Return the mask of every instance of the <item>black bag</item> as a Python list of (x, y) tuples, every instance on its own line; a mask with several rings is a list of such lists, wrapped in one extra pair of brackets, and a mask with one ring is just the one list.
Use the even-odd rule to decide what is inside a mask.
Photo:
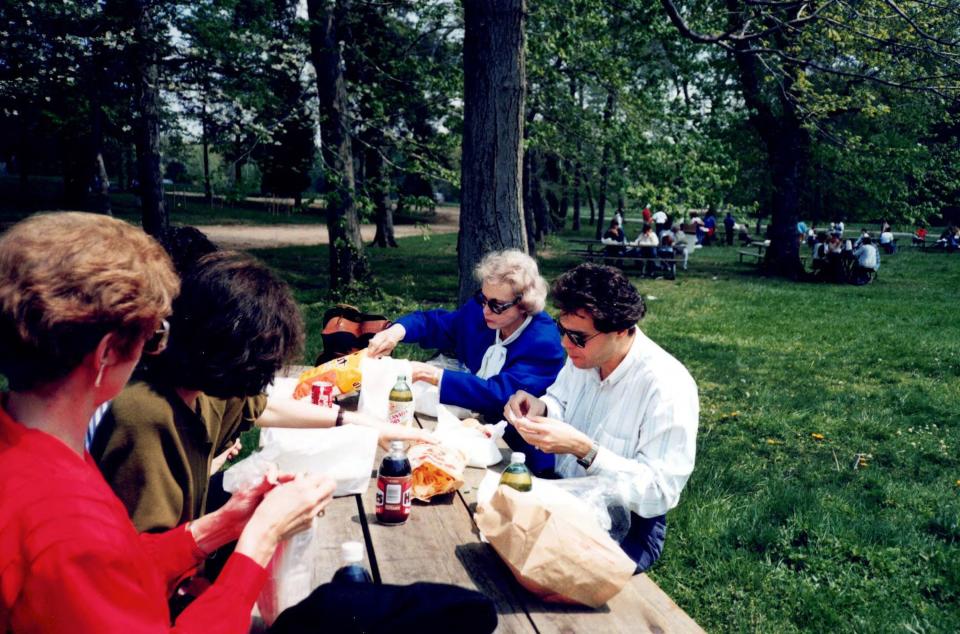
[(351, 583), (330, 583), (320, 586), (306, 599), (281, 613), (269, 631), (270, 634), (336, 633), (341, 634), (422, 634), (426, 632), (456, 632), (460, 634), (490, 634), (497, 627), (497, 615), (493, 603), (480, 593), (452, 585), (422, 582), (406, 586)]
[(355, 307), (344, 304), (338, 304), (324, 313), (323, 320), (323, 329), (321, 333), (323, 344), (323, 350), (316, 360), (314, 365), (320, 365), (332, 359), (347, 355), (367, 347), (371, 338), (377, 333), (389, 327), (393, 323), (381, 315), (365, 314)]

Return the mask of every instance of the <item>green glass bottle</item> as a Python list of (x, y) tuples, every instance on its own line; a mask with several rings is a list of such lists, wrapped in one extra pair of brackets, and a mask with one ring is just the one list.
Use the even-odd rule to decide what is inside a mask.
[(532, 488), (532, 475), (529, 469), (525, 464), (525, 454), (521, 452), (513, 452), (511, 455), (510, 463), (501, 475), (500, 484), (509, 486), (521, 492), (529, 492)]

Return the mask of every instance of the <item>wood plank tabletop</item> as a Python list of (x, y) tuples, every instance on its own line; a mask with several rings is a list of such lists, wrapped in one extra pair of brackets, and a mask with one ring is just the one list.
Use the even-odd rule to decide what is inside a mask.
[[(487, 470), (467, 467), (463, 487), (455, 493), (436, 497), (428, 503), (414, 501), (410, 519), (402, 526), (387, 526), (377, 523), (375, 516), (376, 472), (372, 473), (371, 484), (363, 495), (337, 498), (327, 508), (324, 516), (315, 526), (322, 548), (320, 578), (329, 579), (340, 565), (340, 545), (345, 541), (363, 541), (367, 547), (367, 566), (378, 583), (403, 584), (424, 581), (451, 584), (479, 591), (494, 602), (500, 619), (496, 632), (549, 634), (596, 633), (703, 633), (702, 629), (645, 574), (635, 575), (620, 593), (599, 609), (545, 603), (519, 585), (492, 547), (482, 542), (473, 519), (477, 489)], [(499, 472), (508, 464), (510, 451), (501, 443), (502, 462), (489, 469)], [(435, 419), (418, 414), (416, 422), (426, 429), (434, 429)], [(375, 470), (384, 452), (378, 449)], [(303, 369), (291, 368), (290, 375)]]

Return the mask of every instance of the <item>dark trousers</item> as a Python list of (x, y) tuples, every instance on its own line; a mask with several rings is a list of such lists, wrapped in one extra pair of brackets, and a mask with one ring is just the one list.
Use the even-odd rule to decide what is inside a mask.
[(645, 518), (631, 512), (631, 525), (627, 534), (620, 543), (621, 547), (630, 558), (637, 563), (636, 574), (646, 571), (659, 559), (663, 549), (666, 533), (666, 515), (649, 518)]

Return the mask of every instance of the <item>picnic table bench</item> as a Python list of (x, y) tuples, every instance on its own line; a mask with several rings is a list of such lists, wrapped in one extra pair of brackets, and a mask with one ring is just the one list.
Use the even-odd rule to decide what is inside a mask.
[[(422, 581), (452, 584), (481, 592), (495, 603), (499, 620), (496, 632), (513, 633), (703, 633), (702, 629), (645, 574), (635, 575), (620, 593), (599, 609), (545, 603), (521, 587), (490, 545), (481, 542), (473, 517), (477, 501), (477, 489), (486, 471), (482, 469), (466, 468), (463, 488), (454, 493), (436, 497), (429, 503), (414, 502), (410, 518), (401, 526), (378, 525), (375, 516), (376, 472), (371, 473), (371, 483), (365, 494), (337, 498), (330, 503), (316, 529), (324, 554), (319, 578), (330, 579), (340, 564), (340, 545), (346, 541), (358, 541), (366, 545), (365, 563), (376, 583), (405, 584)], [(417, 415), (416, 424), (432, 430), (436, 423), (434, 418)], [(504, 461), (490, 469), (501, 471), (509, 463), (509, 451), (501, 442)], [(378, 449), (376, 466), (384, 453)]]
[[(642, 265), (646, 263), (667, 264), (670, 268), (669, 272), (674, 278), (676, 275), (677, 265), (683, 265), (684, 257), (675, 255), (671, 258), (657, 257), (651, 258), (638, 255), (625, 253), (615, 254), (606, 252), (606, 248), (613, 245), (607, 245), (598, 240), (574, 238), (569, 241), (583, 247), (570, 249), (569, 254), (578, 256), (592, 262), (613, 263), (622, 268), (622, 262), (630, 262)], [(631, 246), (625, 243), (624, 248)]]
[[(754, 264), (760, 264), (764, 259), (766, 250), (768, 246), (765, 241), (754, 241), (749, 243), (749, 247), (751, 247), (755, 250), (742, 249), (738, 250), (738, 263), (744, 263), (744, 258), (752, 258)], [(809, 256), (801, 253), (799, 257), (801, 263), (805, 266)]]

